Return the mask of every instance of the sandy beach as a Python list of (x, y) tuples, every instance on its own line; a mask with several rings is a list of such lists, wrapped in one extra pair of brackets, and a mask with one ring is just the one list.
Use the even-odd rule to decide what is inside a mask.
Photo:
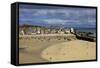
[(48, 60), (53, 62), (54, 61), (69, 61), (84, 60), (91, 60), (96, 59), (96, 44), (94, 42), (90, 42), (81, 40), (73, 40), (75, 41), (63, 42), (65, 43), (56, 44), (47, 48), (43, 51), (41, 55), (42, 55), (42, 57)]
[(82, 60), (86, 60), (95, 59), (96, 57), (96, 43), (94, 42), (85, 41), (76, 39), (77, 38), (69, 39), (71, 38), (67, 39), (66, 39), (63, 37), (53, 37), (47, 36), (49, 37), (40, 37), (34, 38), (36, 37), (29, 38), (25, 38), (19, 39), (19, 62), (20, 64), (25, 63), (34, 63), (47, 62), (62, 61), (67, 61)]

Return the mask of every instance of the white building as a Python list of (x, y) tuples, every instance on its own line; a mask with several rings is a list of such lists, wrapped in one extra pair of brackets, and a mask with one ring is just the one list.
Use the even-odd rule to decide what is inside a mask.
[(74, 28), (71, 28), (70, 31), (71, 33), (75, 33), (74, 30)]
[(23, 30), (21, 30), (19, 34), (24, 35), (25, 34)]

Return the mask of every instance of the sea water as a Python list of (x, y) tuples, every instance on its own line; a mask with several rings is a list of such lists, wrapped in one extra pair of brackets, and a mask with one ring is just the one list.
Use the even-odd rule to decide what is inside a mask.
[(96, 37), (96, 28), (76, 28), (76, 30), (75, 28), (76, 32), (91, 32), (93, 34), (90, 34), (91, 36)]

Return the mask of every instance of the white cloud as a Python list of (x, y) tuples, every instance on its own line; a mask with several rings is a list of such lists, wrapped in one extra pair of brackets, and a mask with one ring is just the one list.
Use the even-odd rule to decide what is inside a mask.
[(20, 9), (20, 12), (24, 12), (31, 13), (36, 16), (43, 15), (47, 15), (48, 13), (53, 14), (58, 13), (62, 13), (67, 16), (69, 16), (70, 11), (69, 10), (61, 9), (27, 9), (29, 10), (25, 9)]
[(46, 19), (42, 21), (49, 23), (47, 24), (62, 24), (63, 25), (67, 23), (79, 23), (79, 21), (77, 20), (68, 20), (56, 19)]
[(89, 19), (91, 20), (88, 20), (89, 23), (93, 23), (97, 21), (95, 20)]
[[(82, 10), (77, 9), (79, 10), (72, 9), (74, 10), (70, 9), (51, 9), (47, 8), (49, 9), (23, 9), (19, 10), (22, 12), (26, 12), (28, 14), (32, 14), (34, 16), (38, 16), (36, 17), (43, 15), (43, 16), (47, 16), (51, 15), (51, 17), (49, 19), (45, 19), (43, 18), (42, 20), (42, 17), (38, 19), (37, 17), (37, 20), (34, 19), (32, 17), (31, 19), (26, 17), (24, 17), (20, 20), (25, 21), (32, 21), (33, 22), (35, 20), (35, 21), (40, 21), (38, 20), (43, 21), (46, 23), (51, 24), (59, 24), (63, 25), (68, 24), (68, 25), (73, 24), (78, 25), (89, 24), (93, 25), (96, 23), (93, 23), (97, 20), (91, 18), (95, 16), (95, 10), (90, 9), (92, 10), (89, 9), (89, 10), (84, 9)], [(52, 16), (52, 15), (56, 16), (52, 18)], [(59, 13), (60, 14), (61, 12), (61, 15), (56, 14)], [(78, 20), (73, 20), (74, 18)], [(80, 20), (82, 19), (85, 21)], [(88, 19), (87, 17), (88, 15)], [(62, 17), (59, 17), (60, 16)]]

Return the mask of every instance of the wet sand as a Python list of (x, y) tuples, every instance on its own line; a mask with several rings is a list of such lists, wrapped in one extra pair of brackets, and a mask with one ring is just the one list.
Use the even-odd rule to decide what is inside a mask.
[(67, 42), (68, 40), (64, 38), (58, 37), (43, 37), (29, 38), (30, 37), (26, 38), (28, 37), (21, 39), (19, 41), (19, 49), (20, 47), (19, 51), (20, 49), (19, 54), (19, 63), (34, 63), (43, 62), (47, 62), (49, 61), (41, 57), (41, 55), (42, 51), (43, 51), (50, 46), (55, 45), (53, 44), (58, 44), (63, 42)]
[[(84, 57), (86, 56), (84, 55), (82, 60), (87, 59), (86, 60), (91, 59), (95, 59), (95, 42), (90, 42), (81, 40), (80, 42), (80, 40), (76, 40), (74, 36), (74, 39), (67, 39), (63, 37), (35, 37), (37, 38), (33, 37), (35, 38), (23, 38), (19, 40), (19, 49), (20, 47), (19, 51), (20, 49), (19, 54), (19, 62), (20, 64), (27, 63), (38, 63), (45, 62), (60, 61), (65, 61), (74, 60), (82, 58), (83, 57), (78, 58), (80, 57), (76, 57), (82, 55), (80, 54), (84, 54), (87, 53), (83, 51), (90, 51), (90, 55), (89, 53), (90, 56), (87, 58), (86, 57), (88, 56)], [(78, 52), (79, 50), (79, 54)], [(77, 41), (74, 41), (75, 40)], [(74, 58), (76, 59), (73, 59)]]

